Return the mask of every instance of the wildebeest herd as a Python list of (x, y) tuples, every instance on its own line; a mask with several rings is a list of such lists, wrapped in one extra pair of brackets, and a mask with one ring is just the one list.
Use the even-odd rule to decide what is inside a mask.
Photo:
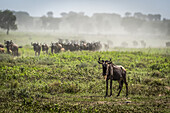
[[(44, 44), (46, 43), (42, 44), (37, 42), (31, 42), (31, 44), (33, 47), (34, 53), (35, 51), (35, 56), (40, 55), (41, 51), (45, 54), (46, 54), (50, 53), (48, 52), (49, 48), (51, 48), (51, 52), (52, 54), (54, 53), (58, 53), (64, 51), (80, 51), (84, 50), (95, 51), (100, 50), (102, 47), (102, 43), (101, 45), (100, 41), (96, 42), (90, 42), (73, 40), (69, 41), (70, 40), (65, 40), (65, 41), (61, 39), (59, 39), (59, 40), (55, 42), (51, 42), (51, 44), (50, 45)], [(7, 53), (10, 54), (10, 53), (15, 56), (16, 56), (20, 55), (18, 53), (18, 48), (22, 48), (22, 46), (18, 46), (11, 40), (7, 40), (9, 41), (4, 40), (4, 44), (6, 45), (0, 44), (0, 53), (5, 53), (5, 48), (6, 46)]]
[(38, 52), (38, 56), (39, 54), (40, 56), (41, 48), (43, 52), (47, 54), (48, 54), (49, 47), (50, 49), (51, 47), (51, 51), (52, 55), (54, 53), (58, 53), (62, 51), (80, 51), (84, 50), (95, 51), (100, 50), (102, 48), (102, 44), (98, 41), (99, 42), (91, 42), (81, 41), (79, 42), (74, 40), (70, 41), (66, 40), (65, 42), (62, 40), (57, 41), (59, 42), (51, 42), (51, 45), (49, 46), (46, 44), (41, 44), (37, 42), (38, 43), (31, 43), (32, 47), (33, 46), (35, 53), (36, 56)]
[(64, 51), (80, 51), (84, 50), (95, 51), (100, 50), (102, 48), (102, 44), (98, 41), (99, 42), (93, 42), (79, 41), (81, 42), (73, 40), (71, 41), (65, 40), (65, 43), (63, 40), (59, 39), (58, 42), (51, 42), (51, 45), (49, 46), (46, 44), (42, 44), (37, 42), (35, 43), (36, 42), (33, 43), (32, 41), (31, 45), (33, 46), (35, 53), (35, 55), (40, 55), (41, 49), (43, 52), (44, 53), (48, 54), (49, 47), (50, 49), (51, 47), (51, 51), (52, 55), (54, 53), (58, 53)]

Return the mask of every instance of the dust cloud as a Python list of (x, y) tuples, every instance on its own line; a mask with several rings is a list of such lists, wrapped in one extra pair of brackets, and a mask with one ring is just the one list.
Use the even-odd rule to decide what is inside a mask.
[(32, 36), (29, 34), (30, 41), (39, 41), (49, 43), (56, 41), (60, 38), (72, 40), (87, 40), (88, 42), (99, 41), (103, 44), (107, 44), (111, 47), (122, 47), (131, 48), (154, 47), (166, 47), (165, 43), (170, 41), (170, 20), (164, 18), (162, 19), (160, 14), (143, 14), (139, 12), (132, 14), (128, 12), (123, 16), (115, 13), (95, 13), (91, 16), (87, 16), (84, 12), (75, 12), (71, 11), (67, 13), (62, 11), (61, 17), (54, 17), (52, 11), (47, 12), (47, 14), (40, 17), (33, 17), (29, 15), (29, 13), (21, 11), (13, 11), (13, 12), (17, 19), (16, 23), (18, 27), (18, 32), (27, 32), (39, 34), (43, 35), (40, 40), (34, 40)]

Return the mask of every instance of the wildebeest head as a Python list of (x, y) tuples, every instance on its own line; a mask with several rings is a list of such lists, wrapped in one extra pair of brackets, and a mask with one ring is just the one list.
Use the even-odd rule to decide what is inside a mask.
[(35, 47), (36, 46), (39, 44), (36, 42), (31, 42), (31, 45)]
[(12, 40), (6, 40), (8, 41), (4, 40), (4, 44), (8, 45), (11, 44)]
[(106, 60), (100, 60), (100, 59), (99, 57), (98, 63), (101, 64), (102, 64), (103, 71), (103, 75), (106, 80), (107, 78), (107, 77), (109, 65), (110, 64), (112, 63), (111, 58), (110, 61)]

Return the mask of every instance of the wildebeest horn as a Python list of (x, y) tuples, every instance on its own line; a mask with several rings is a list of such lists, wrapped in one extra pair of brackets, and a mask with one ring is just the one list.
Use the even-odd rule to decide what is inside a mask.
[(111, 64), (112, 62), (110, 57), (110, 61), (107, 63)]
[(98, 63), (101, 64), (102, 64), (103, 60), (102, 63), (100, 59), (102, 57), (99, 57)]

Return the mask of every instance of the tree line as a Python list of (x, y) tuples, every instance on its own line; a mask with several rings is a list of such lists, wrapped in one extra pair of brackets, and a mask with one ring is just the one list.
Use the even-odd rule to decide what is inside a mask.
[[(60, 14), (62, 16), (60, 17), (54, 17), (54, 15), (52, 11), (46, 12), (48, 13), (43, 16), (39, 17), (33, 17), (29, 15), (29, 13), (22, 11), (12, 11), (6, 10), (4, 11), (0, 11), (0, 17), (2, 17), (3, 13), (12, 12), (11, 17), (7, 17), (8, 19), (11, 18), (10, 22), (14, 23), (12, 28), (5, 24), (3, 24), (1, 28), (6, 29), (16, 29), (16, 23), (17, 25), (19, 30), (34, 30), (53, 31), (67, 33), (74, 33), (103, 34), (116, 34), (127, 33), (134, 34), (138, 33), (153, 34), (157, 34), (170, 35), (170, 20), (168, 19), (161, 19), (161, 15), (159, 14), (143, 14), (139, 12), (137, 12), (133, 14), (129, 12), (126, 12), (124, 17), (118, 14), (112, 13), (95, 13), (91, 16), (84, 15), (86, 14), (82, 12), (77, 13), (72, 11), (67, 13), (64, 12)], [(6, 22), (2, 22), (0, 23), (4, 23)], [(7, 19), (2, 19), (5, 20)]]

